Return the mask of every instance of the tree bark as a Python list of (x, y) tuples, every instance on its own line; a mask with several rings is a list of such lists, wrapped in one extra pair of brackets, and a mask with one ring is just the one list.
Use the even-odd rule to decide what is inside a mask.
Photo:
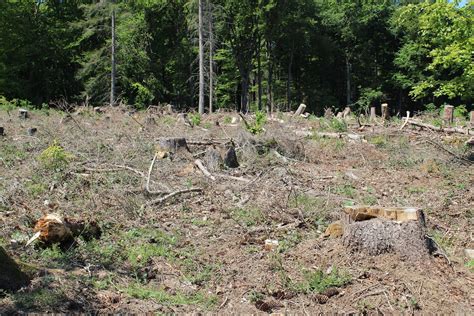
[(249, 71), (245, 70), (242, 72), (241, 87), (241, 112), (243, 113), (247, 113), (248, 111), (248, 100), (249, 80)]
[(287, 87), (287, 111), (290, 111), (291, 109), (291, 89), (292, 73), (293, 55), (294, 57), (293, 49), (292, 49), (290, 54), (290, 58), (288, 66), (288, 70)]
[(258, 110), (261, 111), (262, 109), (262, 84), (261, 65), (261, 41), (260, 36), (258, 36), (257, 51), (257, 74), (258, 94)]
[(351, 96), (351, 65), (349, 61), (349, 57), (347, 53), (346, 54), (346, 96), (346, 101), (347, 105), (350, 105), (352, 103)]
[(200, 115), (204, 114), (204, 54), (203, 31), (203, 7), (202, 0), (199, 0), (199, 6), (198, 15), (199, 24), (198, 28), (199, 38), (199, 98), (198, 109)]
[(29, 283), (29, 279), (27, 275), (23, 272), (21, 270), (17, 263), (13, 259), (9, 257), (6, 251), (0, 246), (0, 290), (15, 291), (22, 287), (27, 285)]

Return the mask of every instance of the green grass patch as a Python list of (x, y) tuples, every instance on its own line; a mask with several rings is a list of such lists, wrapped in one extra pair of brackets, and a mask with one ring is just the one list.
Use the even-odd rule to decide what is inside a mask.
[(63, 304), (66, 298), (65, 294), (59, 289), (46, 289), (42, 288), (31, 292), (25, 292), (17, 293), (13, 295), (13, 299), (17, 307), (23, 309), (35, 309), (33, 308), (41, 309), (54, 310), (54, 308)]
[(264, 222), (264, 216), (261, 210), (257, 208), (249, 208), (245, 209), (241, 208), (236, 208), (238, 209), (234, 209), (231, 213), (231, 217), (236, 221), (245, 226), (250, 227)]
[(216, 305), (218, 300), (215, 295), (206, 295), (200, 292), (192, 294), (185, 294), (178, 291), (173, 293), (170, 293), (161, 288), (157, 288), (150, 285), (143, 285), (139, 283), (132, 283), (129, 287), (121, 289), (123, 292), (132, 297), (139, 299), (151, 299), (163, 305), (179, 306), (188, 305), (199, 306), (209, 310)]
[(329, 274), (326, 273), (321, 270), (311, 271), (306, 271), (304, 274), (304, 281), (298, 285), (301, 292), (308, 293), (319, 293), (323, 292), (327, 289), (333, 287), (342, 287), (350, 283), (352, 279), (349, 273), (343, 272), (336, 268), (333, 268)]

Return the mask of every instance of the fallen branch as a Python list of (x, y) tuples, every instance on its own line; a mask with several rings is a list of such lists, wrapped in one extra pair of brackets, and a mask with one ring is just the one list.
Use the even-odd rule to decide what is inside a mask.
[(147, 207), (153, 205), (160, 204), (169, 199), (178, 195), (186, 193), (195, 192), (200, 192), (204, 191), (200, 188), (193, 188), (189, 189), (185, 189), (172, 192), (160, 198), (155, 199), (147, 202), (141, 206), (140, 210), (142, 211), (143, 210)]
[(223, 174), (216, 174), (217, 177), (226, 178), (233, 180), (249, 183), (253, 180), (251, 180), (246, 178), (241, 177), (237, 177), (229, 175)]
[(203, 164), (203, 163), (200, 159), (196, 159), (195, 162), (196, 165), (201, 171), (204, 175), (214, 181), (217, 179), (207, 170)]
[(458, 133), (466, 135), (474, 135), (474, 130), (464, 129), (456, 127), (440, 127), (424, 123), (410, 119), (408, 121), (409, 124), (420, 127), (429, 129), (434, 131), (450, 133)]
[(407, 115), (406, 119), (400, 128), (400, 130), (404, 130), (402, 129), (408, 124), (410, 117), (410, 111), (405, 112), (407, 113)]
[(425, 140), (425, 142), (433, 145), (443, 150), (457, 159), (465, 163), (469, 164), (469, 165), (473, 163), (473, 162), (461, 156), (446, 148), (440, 144), (434, 141), (427, 139), (429, 140)]
[(135, 173), (139, 175), (144, 178), (146, 178), (145, 177), (144, 173), (138, 170), (131, 167), (124, 165), (106, 164), (103, 166), (110, 166), (110, 168), (106, 168), (100, 169), (102, 168), (95, 168), (85, 167), (81, 168), (85, 171), (96, 172), (114, 172), (123, 170), (127, 170)]

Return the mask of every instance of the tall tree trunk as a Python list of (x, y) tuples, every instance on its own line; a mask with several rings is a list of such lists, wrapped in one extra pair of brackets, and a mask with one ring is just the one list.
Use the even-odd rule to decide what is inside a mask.
[(349, 57), (347, 53), (346, 54), (346, 58), (345, 62), (346, 66), (346, 105), (350, 105), (352, 103), (351, 100), (351, 65), (349, 61)]
[(27, 285), (29, 283), (29, 279), (27, 275), (21, 271), (17, 263), (12, 259), (8, 255), (4, 249), (0, 246), (0, 289), (12, 291), (17, 290), (23, 286)]
[(287, 86), (287, 111), (290, 111), (291, 109), (291, 89), (292, 73), (293, 55), (294, 57), (293, 48), (290, 53), (290, 58), (288, 66)]
[(271, 51), (271, 43), (267, 43), (268, 61), (268, 73), (267, 94), (267, 112), (272, 113), (273, 113), (274, 109), (273, 108), (273, 93), (272, 89), (273, 81), (273, 63)]
[(261, 41), (260, 36), (258, 36), (257, 51), (257, 74), (258, 94), (258, 110), (261, 111), (262, 109), (262, 83), (261, 64)]
[(242, 72), (241, 87), (241, 112), (243, 113), (247, 113), (248, 111), (248, 100), (249, 80), (249, 71), (245, 70)]
[(199, 24), (198, 28), (199, 38), (199, 99), (198, 108), (199, 114), (204, 114), (204, 54), (203, 31), (203, 7), (202, 0), (199, 0), (199, 8), (198, 12), (199, 18), (198, 16)]
[[(111, 35), (112, 39), (111, 48), (111, 78), (110, 99), (110, 105), (115, 105), (116, 72), (116, 60), (115, 56), (116, 52), (116, 44), (115, 23), (115, 7), (112, 7), (111, 20)], [(112, 1), (113, 6), (115, 1)]]
[(213, 79), (214, 74), (213, 69), (213, 60), (214, 40), (213, 27), (212, 22), (213, 24), (212, 13), (212, 9), (210, 1), (209, 2), (209, 18), (208, 16), (209, 22), (209, 113), (213, 112)]

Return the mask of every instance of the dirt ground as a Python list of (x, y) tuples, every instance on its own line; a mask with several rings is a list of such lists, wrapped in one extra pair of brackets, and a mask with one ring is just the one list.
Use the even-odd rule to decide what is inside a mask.
[[(322, 118), (294, 118), (282, 113), (267, 122), (262, 133), (254, 135), (247, 132), (235, 113), (221, 113), (204, 116), (198, 126), (191, 127), (178, 120), (175, 114), (163, 114), (160, 110), (132, 113), (123, 108), (109, 108), (99, 114), (85, 107), (70, 116), (54, 111), (32, 111), (29, 119), (23, 120), (13, 113), (0, 112), (0, 124), (7, 134), (0, 139), (0, 244), (15, 258), (31, 267), (34, 276), (30, 286), (15, 293), (0, 294), (0, 314), (41, 312), (134, 313), (305, 313), (406, 313), (445, 314), (474, 312), (474, 262), (464, 256), (464, 249), (473, 248), (474, 194), (474, 166), (462, 158), (470, 154), (464, 144), (468, 136), (432, 132), (409, 126), (400, 131), (403, 121), (394, 119), (384, 125), (378, 122), (361, 130), (353, 119), (348, 121), (348, 131), (365, 136), (362, 140), (324, 138), (316, 135), (318, 131), (345, 132), (347, 126)], [(343, 205), (419, 206), (425, 212), (429, 234), (447, 256), (437, 254), (413, 261), (394, 253), (373, 256), (355, 252), (343, 246), (339, 238), (324, 238), (322, 234), (330, 223), (340, 218)], [(96, 222), (103, 229), (100, 239), (79, 238), (65, 250), (58, 247), (23, 246), (32, 235), (35, 221), (50, 211), (69, 218)], [(145, 191), (147, 175), (158, 141), (162, 137), (186, 137), (190, 151), (157, 160), (150, 176), (150, 191), (176, 191), (199, 187), (202, 191), (179, 194), (160, 203), (149, 203), (158, 197)], [(210, 171), (216, 179), (207, 178), (193, 163), (198, 158), (205, 162), (210, 146), (222, 151), (222, 144), (232, 138), (241, 166)], [(264, 247), (266, 239), (278, 240), (278, 247), (272, 251)], [(26, 129), (35, 127), (38, 131), (30, 137)], [(56, 143), (57, 152), (44, 151)]]

